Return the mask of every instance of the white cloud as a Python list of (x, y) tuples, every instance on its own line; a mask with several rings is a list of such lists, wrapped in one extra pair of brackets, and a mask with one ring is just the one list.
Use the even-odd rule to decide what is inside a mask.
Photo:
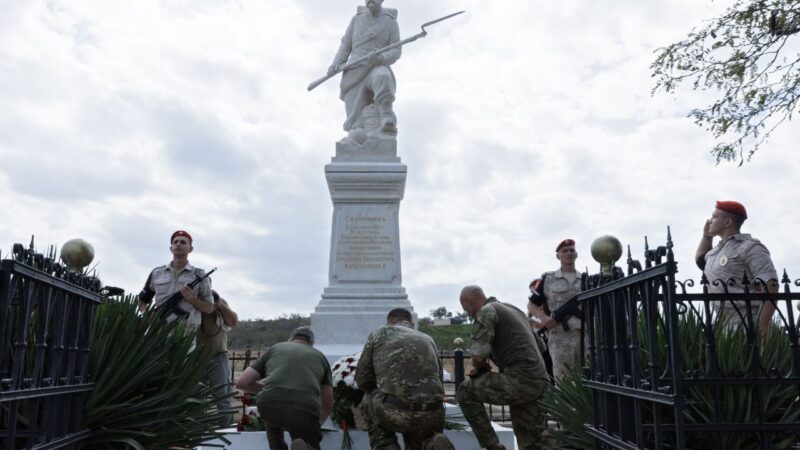
[[(322, 170), (342, 133), (343, 109), (334, 79), (308, 94), (306, 84), (323, 74), (359, 1), (339, 0), (76, 2), (39, 0), (6, 4), (0, 19), (0, 173), (0, 235), (5, 249), (35, 233), (41, 246), (81, 236), (95, 244), (103, 280), (137, 292), (151, 267), (168, 261), (167, 236), (176, 228), (188, 228), (197, 240), (194, 263), (221, 267), (214, 282), (245, 318), (312, 312), (327, 281), (331, 205)], [(455, 310), (461, 284), (482, 283), (490, 294), (522, 304), (530, 279), (556, 267), (553, 246), (567, 236), (578, 240), (580, 266), (597, 267), (588, 254), (592, 238), (613, 233), (641, 256), (644, 235), (659, 246), (671, 224), (682, 278), (696, 275), (692, 259), (702, 225), (717, 198), (738, 199), (747, 205), (752, 217), (745, 227), (770, 247), (777, 266), (800, 270), (793, 228), (796, 221), (797, 127), (783, 126), (749, 164), (716, 166), (707, 151), (714, 140), (684, 116), (692, 107), (702, 105), (708, 94), (650, 95), (653, 81), (648, 68), (656, 48), (680, 37), (727, 4), (692, 0), (526, 3), (410, 0), (385, 3), (398, 8), (402, 36), (417, 33), (421, 23), (464, 8), (468, 13), (429, 28), (429, 36), (408, 46), (395, 69), (398, 80), (399, 151), (410, 172), (400, 222), (404, 283), (416, 308), (422, 314), (442, 304)]]

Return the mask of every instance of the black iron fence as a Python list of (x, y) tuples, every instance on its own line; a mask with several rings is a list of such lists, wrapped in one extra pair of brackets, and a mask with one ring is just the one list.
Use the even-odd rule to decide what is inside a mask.
[[(443, 383), (445, 392), (445, 401), (455, 403), (455, 395), (459, 387), (464, 380), (468, 370), (466, 369), (467, 363), (471, 357), (468, 351), (458, 348), (452, 352), (440, 351), (439, 356), (441, 372), (440, 377)], [(509, 407), (505, 405), (500, 405), (484, 404), (492, 421), (501, 422), (506, 422), (511, 420)], [(444, 377), (444, 370), (447, 370), (449, 377)]]
[[(585, 428), (594, 439), (595, 449), (645, 449), (762, 450), (800, 448), (800, 391), (800, 351), (794, 307), (800, 293), (791, 292), (791, 281), (785, 271), (779, 284), (769, 280), (749, 280), (745, 277), (714, 280), (701, 279), (698, 287), (692, 280), (676, 281), (677, 266), (672, 251), (673, 244), (668, 232), (666, 245), (652, 250), (645, 245), (645, 267), (632, 259), (628, 249), (628, 272), (626, 277), (619, 270), (586, 278), (586, 290), (578, 295), (586, 317), (583, 381), (592, 391), (593, 419)], [(765, 303), (778, 307), (769, 327), (758, 326), (758, 311)], [(700, 288), (701, 292), (689, 293), (686, 288)], [(720, 314), (727, 307), (729, 314)]]
[[(262, 355), (261, 351), (254, 352), (248, 347), (244, 352), (234, 351), (229, 351), (228, 356), (231, 369), (231, 378), (230, 382), (234, 384), (237, 376), (254, 362)], [(234, 398), (241, 410), (241, 414), (244, 415), (246, 406), (242, 402), (242, 394), (235, 390)]]
[(100, 283), (96, 277), (71, 272), (54, 260), (56, 254), (52, 249), (47, 256), (35, 252), (32, 244), (27, 250), (20, 244), (14, 245), (13, 258), (0, 261), (0, 365), (0, 448), (7, 450), (24, 448), (36, 449), (77, 448), (90, 432), (81, 428), (84, 400), (93, 388), (88, 372), (88, 360), (91, 343), (92, 321), (95, 307), (101, 302)]

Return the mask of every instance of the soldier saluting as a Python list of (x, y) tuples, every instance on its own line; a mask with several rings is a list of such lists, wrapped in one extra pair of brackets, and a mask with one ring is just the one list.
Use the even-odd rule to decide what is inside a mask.
[[(711, 216), (706, 222), (703, 229), (703, 235), (696, 251), (696, 262), (709, 281), (708, 291), (712, 294), (744, 292), (743, 278), (745, 275), (752, 284), (751, 292), (762, 292), (777, 293), (779, 289), (777, 273), (768, 250), (764, 244), (750, 235), (741, 232), (741, 228), (748, 216), (745, 208), (741, 203), (733, 201), (717, 201)], [(746, 325), (746, 304), (742, 299), (728, 302), (714, 302), (713, 306), (718, 320), (732, 327)], [(767, 331), (776, 307), (772, 301), (762, 302), (752, 301), (750, 315), (763, 334)], [(714, 237), (719, 237), (720, 241), (712, 247)], [(732, 278), (736, 283), (727, 283)]]
[(573, 316), (569, 317), (566, 330), (551, 317), (550, 313), (561, 307), (581, 291), (581, 283), (582, 273), (577, 271), (575, 263), (578, 255), (575, 246), (575, 241), (571, 239), (565, 239), (558, 244), (556, 250), (556, 257), (562, 265), (555, 271), (546, 272), (531, 284), (531, 294), (529, 298), (528, 309), (529, 315), (535, 316), (549, 332), (549, 348), (553, 363), (554, 378), (557, 382), (579, 363), (580, 349), (581, 318)]

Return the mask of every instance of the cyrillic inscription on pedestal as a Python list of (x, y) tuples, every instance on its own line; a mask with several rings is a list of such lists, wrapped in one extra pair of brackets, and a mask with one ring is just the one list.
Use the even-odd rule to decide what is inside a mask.
[(357, 205), (340, 205), (335, 213), (333, 230), (339, 234), (333, 238), (330, 280), (331, 285), (346, 283), (383, 283), (400, 284), (400, 265), (397, 223), (398, 204), (372, 205)]
[[(325, 171), (334, 207), (332, 225), (329, 273), (329, 285), (323, 290), (322, 298), (310, 317), (318, 345), (326, 347), (326, 355), (330, 356), (345, 347), (351, 349), (363, 345), (369, 332), (385, 323), (387, 314), (391, 309), (401, 307), (414, 313), (402, 283), (399, 235), (399, 205), (403, 197), (407, 168), (391, 153), (384, 161), (360, 161), (353, 159), (334, 161), (326, 166)], [(339, 151), (345, 144), (337, 145), (337, 159), (341, 156)], [(364, 153), (369, 148), (359, 148)]]

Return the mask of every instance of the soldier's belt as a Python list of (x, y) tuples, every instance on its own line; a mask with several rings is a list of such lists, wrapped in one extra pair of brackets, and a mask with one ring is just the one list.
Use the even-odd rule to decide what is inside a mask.
[(384, 394), (383, 403), (388, 404), (407, 411), (435, 411), (444, 408), (442, 401), (426, 402), (407, 402), (395, 396), (387, 394)]

